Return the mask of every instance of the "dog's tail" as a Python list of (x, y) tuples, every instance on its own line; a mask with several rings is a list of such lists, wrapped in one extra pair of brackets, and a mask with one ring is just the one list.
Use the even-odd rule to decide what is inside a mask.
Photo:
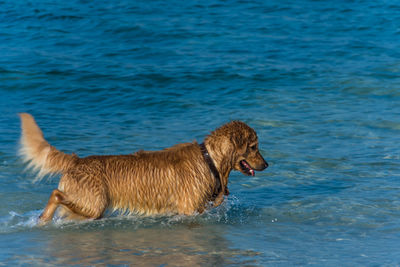
[(73, 166), (78, 158), (75, 154), (69, 155), (58, 150), (47, 142), (44, 138), (42, 132), (31, 115), (27, 113), (20, 113), (22, 132), (20, 142), (21, 146), (20, 147), (19, 153), (23, 158), (25, 162), (29, 162), (28, 168), (32, 169), (38, 173), (36, 180), (43, 178), (45, 175), (49, 174), (62, 173), (67, 170), (72, 166)]

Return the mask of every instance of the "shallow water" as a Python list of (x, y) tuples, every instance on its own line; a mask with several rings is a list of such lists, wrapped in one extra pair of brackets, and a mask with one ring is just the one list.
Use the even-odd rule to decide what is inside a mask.
[[(205, 3), (196, 1), (134, 1), (106, 2), (72, 1), (56, 3), (49, 1), (0, 1), (0, 126), (0, 265), (98, 265), (179, 266), (261, 265), (268, 266), (308, 265), (327, 266), (394, 266), (400, 264), (400, 155), (400, 72), (399, 53), (400, 5), (395, 1), (347, 1), (331, 2), (301, 0), (297, 1), (213, 1)], [(37, 227), (37, 219), (59, 177), (48, 178), (39, 183), (32, 183), (34, 176), (24, 171), (25, 167), (16, 155), (19, 135), (18, 112), (29, 112), (34, 115), (49, 142), (61, 150), (79, 155), (131, 153), (140, 149), (157, 150), (182, 142), (200, 141), (213, 129), (232, 119), (241, 119), (257, 130), (262, 153), (271, 166), (250, 179), (237, 172), (231, 172), (229, 187), (231, 193), (222, 206), (200, 215), (163, 217), (113, 216), (97, 221), (67, 222), (56, 219), (49, 226)]]

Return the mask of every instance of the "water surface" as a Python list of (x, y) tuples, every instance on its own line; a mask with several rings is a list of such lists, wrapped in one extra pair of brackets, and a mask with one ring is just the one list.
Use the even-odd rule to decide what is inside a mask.
[[(40, 0), (36, 1), (0, 1), (0, 158), (0, 265), (117, 265), (152, 266), (277, 266), (300, 265), (333, 266), (395, 266), (399, 264), (400, 222), (400, 155), (400, 49), (400, 5), (395, 1), (251, 1), (122, 1), (118, 3), (82, 1), (55, 2)], [(36, 227), (37, 220), (52, 190), (57, 187), (58, 176), (33, 184), (34, 175), (23, 171), (25, 167), (16, 155), (19, 133), (18, 112), (30, 112), (35, 116), (48, 141), (62, 151), (79, 155), (131, 153), (140, 149), (157, 150), (182, 142), (202, 141), (207, 134), (222, 124), (234, 119), (245, 121), (257, 131), (262, 153), (271, 166), (253, 178), (231, 172), (229, 187), (231, 193), (222, 206), (200, 215), (163, 217), (114, 216), (97, 221), (78, 223), (55, 220), (47, 227)]]

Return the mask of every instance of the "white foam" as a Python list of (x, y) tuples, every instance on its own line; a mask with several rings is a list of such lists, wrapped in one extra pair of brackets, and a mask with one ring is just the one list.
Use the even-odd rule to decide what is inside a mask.
[(14, 211), (10, 211), (8, 215), (0, 218), (0, 232), (3, 233), (11, 232), (21, 230), (28, 228), (32, 228), (38, 225), (38, 218), (40, 214), (41, 211), (31, 211), (24, 214), (20, 214)]
[[(73, 227), (84, 228), (89, 227), (120, 226), (132, 228), (153, 225), (159, 225), (167, 227), (179, 224), (194, 223), (228, 223), (237, 222), (236, 215), (229, 214), (231, 210), (236, 214), (239, 204), (239, 200), (233, 196), (228, 196), (220, 206), (213, 208), (209, 208), (202, 214), (197, 213), (192, 215), (160, 215), (148, 216), (137, 214), (109, 213), (105, 218), (98, 220), (68, 220), (59, 216), (57, 211), (51, 222), (44, 226), (46, 228), (60, 228)], [(43, 210), (34, 210), (22, 214), (15, 211), (11, 211), (5, 216), (0, 218), (0, 233), (7, 233), (27, 230), (36, 227), (44, 227), (39, 225), (39, 217), (42, 211)], [(239, 218), (239, 221), (246, 220), (246, 218)], [(245, 216), (244, 214), (239, 214), (240, 217)]]

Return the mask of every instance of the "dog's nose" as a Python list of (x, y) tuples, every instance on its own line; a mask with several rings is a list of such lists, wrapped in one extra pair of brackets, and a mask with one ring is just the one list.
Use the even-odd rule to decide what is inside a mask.
[(268, 164), (265, 160), (264, 162), (264, 169), (268, 168), (269, 165)]

